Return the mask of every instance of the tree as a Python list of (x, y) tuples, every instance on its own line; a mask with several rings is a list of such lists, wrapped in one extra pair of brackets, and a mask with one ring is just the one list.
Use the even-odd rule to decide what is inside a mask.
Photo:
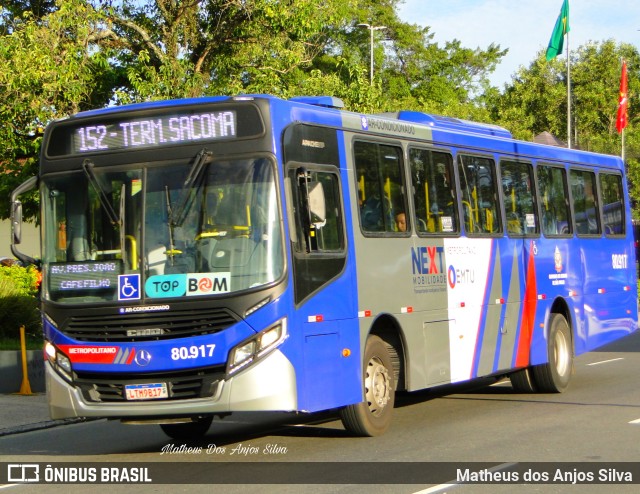
[(547, 62), (543, 52), (539, 52), (536, 58), (527, 69), (521, 67), (513, 78), (511, 84), (507, 85), (503, 94), (499, 96), (492, 109), (492, 115), (493, 119), (509, 129), (516, 139), (533, 140), (534, 136), (544, 131), (548, 131), (557, 136), (566, 138), (566, 71), (562, 62), (555, 60)]
[[(621, 59), (626, 59), (631, 71), (636, 71), (640, 64), (640, 55), (633, 45), (624, 44), (618, 45), (612, 40), (599, 43), (591, 43), (581, 46), (576, 53), (576, 65), (572, 72), (572, 90), (574, 102), (573, 110), (577, 132), (577, 142), (582, 149), (613, 154), (621, 154), (620, 138), (615, 126), (619, 96), (619, 88), (621, 72)], [(629, 81), (630, 92), (638, 94), (638, 79), (632, 76)], [(632, 98), (629, 110), (630, 117), (637, 113), (640, 104)], [(635, 133), (635, 129), (630, 127), (626, 130), (627, 135)], [(635, 157), (639, 157), (637, 148), (631, 152)]]
[[(117, 100), (124, 102), (146, 99), (214, 94), (267, 93), (284, 97), (311, 93), (324, 86), (346, 101), (351, 109), (359, 111), (397, 109), (399, 100), (414, 109), (447, 109), (447, 105), (465, 106), (471, 114), (476, 85), (483, 82), (505, 52), (493, 44), (486, 50), (464, 48), (455, 39), (442, 48), (432, 42), (429, 30), (400, 22), (396, 12), (399, 0), (372, 1), (368, 0), (325, 0), (319, 8), (318, 0), (217, 0), (181, 2), (162, 0), (145, 3), (126, 1), (109, 3), (110, 38), (120, 51), (119, 63), (127, 69), (130, 85), (118, 91)], [(370, 47), (368, 31), (355, 27), (361, 21), (387, 26), (383, 41), (374, 45), (376, 61), (381, 76), (373, 86), (365, 86)]]
[(361, 21), (376, 26), (387, 26), (383, 31), (376, 31), (377, 40), (373, 44), (375, 69), (374, 90), (369, 94), (373, 97), (366, 108), (352, 108), (358, 111), (394, 111), (405, 109), (436, 113), (464, 118), (477, 117), (484, 120), (488, 117), (479, 98), (483, 90), (489, 86), (487, 77), (507, 52), (492, 44), (485, 50), (464, 48), (458, 40), (452, 40), (441, 46), (433, 41), (434, 36), (430, 28), (402, 22), (397, 15), (398, 0), (388, 0), (383, 2), (364, 2), (353, 22), (341, 31), (332, 35), (331, 50), (326, 55), (338, 53), (346, 66), (351, 67), (353, 72), (368, 66), (371, 48), (369, 30), (355, 27)]
[(117, 92), (118, 101), (124, 102), (158, 98), (193, 96), (207, 94), (267, 93), (285, 96), (289, 95), (289, 88), (300, 83), (299, 69), (311, 67), (313, 60), (322, 53), (329, 39), (329, 33), (349, 18), (356, 2), (350, 1), (326, 0), (320, 9), (316, 0), (275, 1), (271, 0), (234, 0), (178, 1), (159, 0), (145, 3), (130, 1), (117, 2), (105, 9), (111, 26), (105, 33), (105, 42), (109, 41), (119, 50), (118, 63), (127, 69), (130, 84)]
[[(455, 39), (442, 48), (432, 41), (430, 30), (400, 22), (396, 12), (399, 0), (218, 0), (56, 0), (9, 0), (0, 12), (0, 163), (5, 173), (0, 176), (0, 217), (8, 216), (8, 193), (27, 176), (34, 174), (43, 130), (47, 123), (85, 109), (157, 99), (267, 92), (286, 98), (296, 95), (327, 94), (342, 98), (351, 111), (372, 112), (404, 109), (428, 111), (483, 120), (487, 109), (479, 103), (477, 87), (487, 88), (486, 76), (505, 52), (493, 45), (486, 50), (463, 48)], [(360, 22), (388, 25), (384, 40), (374, 46), (377, 74), (373, 85), (368, 80), (370, 46), (368, 32), (355, 26)], [(36, 203), (25, 204), (26, 216), (36, 214)]]
[[(575, 133), (572, 140), (578, 148), (595, 152), (621, 155), (621, 139), (615, 128), (621, 71), (621, 58), (627, 61), (629, 77), (629, 124), (625, 131), (626, 155), (629, 172), (630, 193), (635, 203), (640, 203), (640, 130), (637, 125), (638, 119), (640, 84), (640, 54), (634, 46), (626, 44), (617, 44), (612, 40), (600, 42), (591, 42), (571, 52), (572, 125)], [(532, 140), (534, 136), (544, 131), (550, 132), (563, 140), (567, 140), (567, 95), (566, 60), (557, 59), (547, 62), (541, 51), (528, 68), (521, 68), (506, 87), (504, 93), (493, 99), (492, 118), (498, 123), (510, 129), (516, 138)]]
[[(30, 10), (24, 12), (22, 16), (13, 18), (11, 27), (1, 39), (0, 46), (0, 163), (4, 172), (0, 181), (0, 217), (7, 218), (10, 191), (27, 177), (35, 174), (38, 154), (44, 126), (53, 119), (65, 117), (80, 110), (96, 106), (104, 106), (108, 101), (111, 89), (109, 82), (111, 72), (105, 51), (91, 51), (92, 41), (99, 27), (101, 17), (92, 7), (80, 0), (59, 1), (57, 10), (41, 18), (34, 16)], [(25, 212), (27, 216), (36, 214), (36, 203), (30, 202), (25, 204)]]
[(40, 19), (55, 10), (55, 0), (4, 0), (3, 6), (0, 10), (0, 34), (11, 34), (14, 24), (20, 20), (27, 12), (31, 18)]

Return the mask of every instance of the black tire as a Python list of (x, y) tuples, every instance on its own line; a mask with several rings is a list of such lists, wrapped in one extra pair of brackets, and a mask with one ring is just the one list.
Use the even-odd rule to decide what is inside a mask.
[(573, 352), (570, 328), (564, 316), (560, 314), (552, 314), (549, 324), (548, 347), (548, 363), (532, 367), (534, 380), (537, 388), (539, 392), (545, 392), (560, 393), (567, 389), (573, 370)]
[(535, 393), (537, 390), (533, 377), (533, 373), (531, 368), (524, 368), (509, 375), (510, 380), (513, 388), (515, 392), (522, 393)]
[(358, 436), (378, 436), (383, 434), (388, 428), (391, 422), (393, 409), (395, 401), (395, 378), (391, 359), (386, 344), (378, 336), (370, 336), (367, 340), (365, 348), (363, 375), (363, 393), (366, 401), (356, 404), (347, 406), (340, 411), (341, 420), (346, 430)]
[(207, 432), (212, 423), (213, 416), (199, 418), (192, 422), (168, 424), (161, 424), (160, 427), (165, 434), (170, 437), (177, 440), (194, 440), (203, 437)]

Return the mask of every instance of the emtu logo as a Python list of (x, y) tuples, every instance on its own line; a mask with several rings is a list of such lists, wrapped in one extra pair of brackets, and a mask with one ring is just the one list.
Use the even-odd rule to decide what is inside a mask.
[(455, 288), (456, 283), (457, 279), (456, 272), (453, 266), (449, 266), (448, 273), (448, 277), (447, 275), (449, 285), (451, 289)]
[(475, 283), (475, 271), (472, 269), (455, 269), (451, 264), (448, 269), (447, 277), (448, 283), (451, 289), (454, 289), (457, 284), (463, 284), (461, 283), (471, 284)]

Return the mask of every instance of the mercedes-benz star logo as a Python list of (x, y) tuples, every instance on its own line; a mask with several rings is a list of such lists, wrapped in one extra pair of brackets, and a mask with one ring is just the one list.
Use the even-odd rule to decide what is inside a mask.
[(138, 366), (146, 366), (150, 363), (151, 359), (151, 355), (148, 351), (144, 350), (141, 350), (136, 353), (134, 360)]

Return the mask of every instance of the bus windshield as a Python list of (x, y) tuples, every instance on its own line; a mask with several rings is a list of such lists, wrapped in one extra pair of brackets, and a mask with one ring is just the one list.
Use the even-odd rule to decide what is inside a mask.
[(280, 212), (278, 205), (273, 162), (265, 158), (226, 160), (215, 159), (208, 153), (200, 153), (192, 163), (150, 164), (124, 168), (100, 168), (86, 162), (82, 171), (43, 178), (43, 209), (46, 232), (43, 252), (44, 298), (63, 303), (138, 300), (227, 294), (250, 289), (274, 282), (282, 275), (284, 267)]

